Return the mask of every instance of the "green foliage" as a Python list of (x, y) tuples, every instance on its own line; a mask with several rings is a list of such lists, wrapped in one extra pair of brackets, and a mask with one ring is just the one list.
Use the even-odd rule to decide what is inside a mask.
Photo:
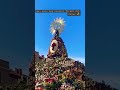
[(52, 84), (48, 84), (45, 86), (45, 90), (57, 90), (62, 84), (62, 83), (58, 81), (59, 82), (53, 82)]
[(75, 87), (75, 90), (80, 89), (81, 90), (85, 90), (82, 83), (79, 83), (75, 81), (71, 84)]
[(27, 85), (25, 81), (20, 81), (20, 82), (16, 87), (15, 89), (18, 90), (25, 90), (27, 87)]

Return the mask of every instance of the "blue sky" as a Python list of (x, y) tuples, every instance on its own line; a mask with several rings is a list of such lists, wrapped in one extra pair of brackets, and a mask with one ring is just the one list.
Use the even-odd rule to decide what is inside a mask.
[(75, 9), (80, 9), (81, 11), (81, 16), (67, 16), (67, 14), (65, 13), (36, 13), (35, 16), (35, 50), (39, 52), (41, 54), (46, 56), (47, 55), (50, 43), (53, 36), (50, 32), (50, 25), (54, 19), (56, 19), (58, 17), (62, 17), (66, 21), (66, 25), (62, 34), (61, 33), (61, 38), (62, 38), (64, 42), (68, 52), (68, 56), (75, 59), (76, 60), (78, 60), (84, 63), (85, 61), (85, 0), (35, 0), (35, 9), (37, 10), (41, 9), (53, 10), (57, 10), (62, 9), (66, 10)]

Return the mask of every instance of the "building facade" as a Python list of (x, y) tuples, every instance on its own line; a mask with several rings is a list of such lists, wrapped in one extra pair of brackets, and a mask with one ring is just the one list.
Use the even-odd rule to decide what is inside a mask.
[(10, 69), (9, 66), (9, 62), (4, 60), (0, 59), (0, 89), (3, 90), (23, 90), (21, 89), (17, 89), (22, 86), (21, 85), (24, 83), (24, 86), (27, 86), (28, 78), (28, 76), (23, 74), (22, 71), (22, 69), (15, 68), (15, 70)]

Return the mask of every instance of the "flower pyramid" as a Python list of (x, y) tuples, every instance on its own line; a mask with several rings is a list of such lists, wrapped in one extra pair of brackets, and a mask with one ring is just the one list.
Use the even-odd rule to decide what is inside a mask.
[(66, 49), (63, 41), (60, 37), (56, 37), (56, 36), (52, 39), (51, 44), (53, 40), (54, 40), (58, 41), (58, 45), (59, 45), (55, 53), (51, 53), (50, 48), (48, 52), (47, 58), (46, 58), (43, 56), (38, 55), (38, 57), (35, 62), (35, 74), (36, 82), (35, 80), (36, 85), (35, 86), (36, 90), (67, 90), (83, 90), (85, 89), (84, 72), (84, 64), (81, 63), (81, 62), (73, 60), (74, 59), (68, 58), (67, 54), (67, 50)]

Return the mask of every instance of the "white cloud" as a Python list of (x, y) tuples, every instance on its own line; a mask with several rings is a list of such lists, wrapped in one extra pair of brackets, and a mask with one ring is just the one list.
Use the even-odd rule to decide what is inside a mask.
[(71, 58), (77, 61), (79, 61), (85, 65), (85, 58), (79, 57), (75, 57), (71, 56), (68, 58)]
[[(81, 57), (69, 56), (68, 57), (73, 59), (77, 61), (79, 61), (85, 65), (85, 58)], [(46, 58), (47, 56), (48, 51), (46, 50), (40, 49), (36, 49), (36, 51), (38, 51), (40, 55), (44, 55)]]
[(38, 54), (40, 55), (44, 55), (46, 58), (47, 56), (48, 51), (46, 50), (44, 50), (40, 48), (36, 48), (35, 50), (40, 53)]

